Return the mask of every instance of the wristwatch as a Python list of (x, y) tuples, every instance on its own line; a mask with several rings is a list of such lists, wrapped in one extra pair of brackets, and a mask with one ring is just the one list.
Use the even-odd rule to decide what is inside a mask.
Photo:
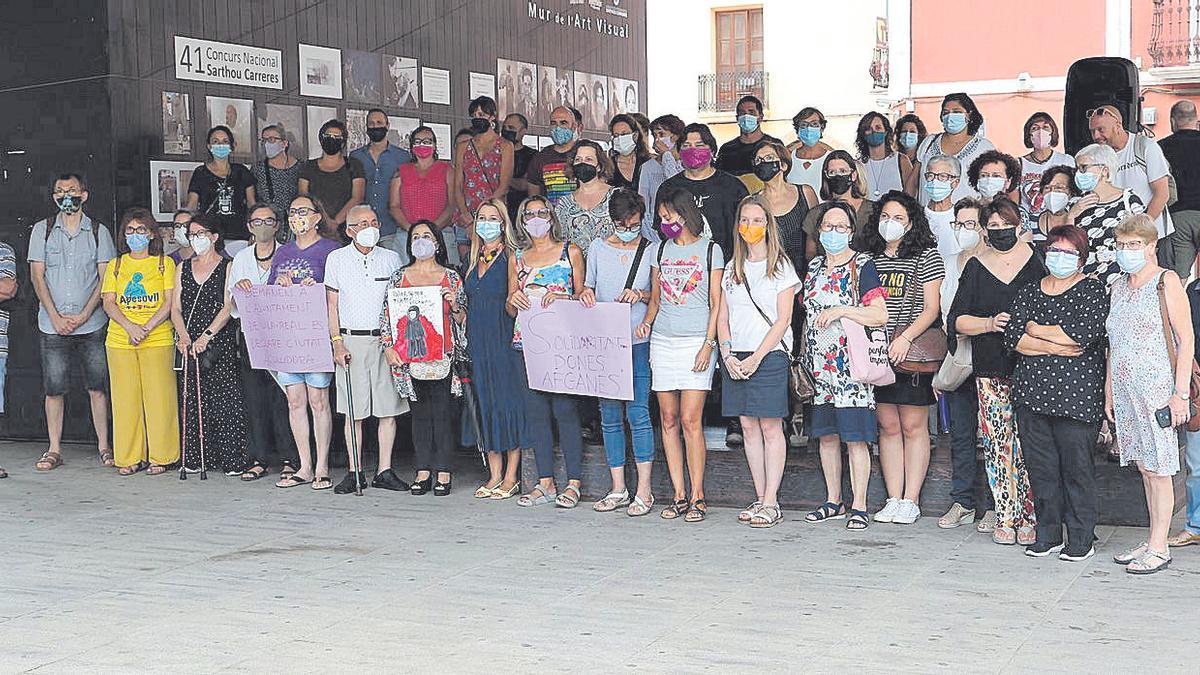
[(711, 348), (716, 349), (718, 346), (717, 340), (713, 339), (706, 339), (705, 344)]

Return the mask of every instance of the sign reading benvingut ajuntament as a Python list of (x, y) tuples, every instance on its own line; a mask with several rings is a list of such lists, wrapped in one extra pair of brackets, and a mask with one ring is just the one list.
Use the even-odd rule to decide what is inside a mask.
[(281, 52), (277, 50), (205, 40), (175, 35), (174, 39), (175, 53), (175, 75), (177, 79), (194, 80), (276, 89), (283, 89), (282, 63)]

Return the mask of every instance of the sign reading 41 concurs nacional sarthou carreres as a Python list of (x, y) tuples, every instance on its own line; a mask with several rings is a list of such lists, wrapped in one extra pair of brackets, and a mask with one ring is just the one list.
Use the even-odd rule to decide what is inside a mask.
[(205, 40), (177, 35), (174, 39), (175, 55), (175, 75), (177, 79), (195, 80), (276, 89), (283, 89), (281, 52), (277, 50)]

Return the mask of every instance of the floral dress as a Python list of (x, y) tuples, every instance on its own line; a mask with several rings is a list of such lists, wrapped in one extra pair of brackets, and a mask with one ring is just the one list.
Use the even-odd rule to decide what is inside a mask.
[(464, 200), (471, 216), (475, 214), (481, 204), (492, 196), (499, 185), (502, 159), (501, 140), (497, 139), (488, 153), (480, 156), (473, 139), (467, 142), (467, 147), (463, 155), (463, 190)]
[[(573, 295), (573, 272), (569, 256), (570, 242), (564, 242), (559, 259), (550, 265), (535, 269), (528, 265), (523, 258), (524, 250), (518, 248), (515, 252), (515, 264), (517, 271), (519, 287), (523, 289), (532, 303), (535, 298), (539, 299), (550, 293)], [(522, 349), (522, 339), (519, 319), (515, 321), (512, 344), (515, 349)]]
[[(449, 376), (452, 396), (461, 396), (462, 386), (455, 365), (469, 360), (466, 347), (466, 333), (452, 317), (447, 303), (443, 302), (445, 321), (453, 338), (452, 352), (448, 356), (450, 361)], [(422, 377), (420, 372), (413, 373), (415, 369), (432, 367), (436, 364), (424, 363), (405, 363), (398, 367), (390, 367), (396, 389), (399, 394), (412, 402), (418, 399), (412, 383), (414, 375), (419, 379), (432, 379), (427, 377)], [(454, 269), (446, 269), (445, 274), (439, 285), (454, 292), (456, 305), (464, 310), (467, 306), (467, 298), (461, 276)], [(391, 318), (388, 303), (385, 297), (380, 317), (380, 341), (386, 349), (392, 349), (394, 342), (392, 330), (395, 325)], [(404, 279), (404, 267), (393, 273), (388, 288), (401, 288), (413, 286)]]
[[(825, 256), (819, 256), (810, 261), (803, 288), (803, 303), (808, 320), (806, 326), (804, 355), (815, 382), (813, 405), (832, 405), (837, 408), (875, 408), (873, 386), (854, 381), (850, 376), (847, 338), (839, 320), (819, 329), (814, 321), (821, 311), (832, 307), (864, 305), (885, 294), (870, 255), (858, 253), (844, 264), (827, 268)], [(863, 300), (857, 299), (852, 277), (857, 276), (857, 293)]]

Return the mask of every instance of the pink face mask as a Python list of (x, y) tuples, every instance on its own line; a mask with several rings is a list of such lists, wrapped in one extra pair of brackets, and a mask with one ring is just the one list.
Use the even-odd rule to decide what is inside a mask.
[(1031, 133), (1032, 143), (1035, 149), (1042, 150), (1051, 147), (1051, 140), (1052, 136), (1050, 131), (1045, 129), (1039, 129)]
[(696, 147), (684, 148), (680, 150), (680, 157), (684, 166), (689, 169), (696, 169), (707, 165), (711, 162), (712, 154), (711, 150), (706, 146)]
[(418, 145), (413, 147), (412, 151), (415, 156), (420, 159), (426, 159), (430, 157), (434, 154), (435, 149), (433, 146), (423, 145)]
[(526, 220), (524, 224), (526, 231), (534, 238), (539, 238), (544, 236), (550, 231), (551, 223), (549, 219), (538, 217), (534, 217)]
[(683, 223), (663, 220), (660, 224), (660, 229), (665, 238), (674, 239), (680, 235), (684, 228)]

